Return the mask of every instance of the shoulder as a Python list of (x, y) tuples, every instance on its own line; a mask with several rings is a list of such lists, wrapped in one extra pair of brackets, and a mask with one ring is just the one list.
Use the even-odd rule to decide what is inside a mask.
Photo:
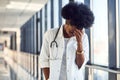
[(45, 33), (45, 35), (51, 35), (56, 33), (58, 29), (59, 28), (54, 28), (47, 30)]
[(44, 37), (48, 38), (49, 39), (53, 37), (54, 37), (57, 32), (58, 28), (53, 28), (48, 30), (44, 33)]
[(86, 41), (84, 42), (88, 41), (88, 36), (85, 32), (83, 36), (83, 41)]
[(84, 37), (88, 38), (88, 35), (85, 33), (84, 32)]

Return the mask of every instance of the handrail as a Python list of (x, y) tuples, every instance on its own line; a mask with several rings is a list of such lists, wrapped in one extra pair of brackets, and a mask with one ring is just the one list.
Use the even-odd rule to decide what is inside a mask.
[[(29, 53), (21, 52), (14, 51), (7, 48), (6, 47), (6, 52), (8, 52), (10, 53), (5, 55), (10, 58), (16, 63), (21, 66), (29, 72), (32, 72), (33, 74), (32, 68), (33, 70), (33, 66), (29, 66), (29, 65), (33, 65), (33, 61), (32, 63), (33, 59), (33, 57), (38, 57), (38, 55), (34, 55)], [(85, 67), (93, 69), (96, 69), (105, 71), (113, 73), (120, 74), (120, 69), (109, 68), (105, 66), (98, 65), (92, 64), (86, 64)]]
[(116, 69), (114, 69), (103, 66), (92, 64), (86, 64), (85, 67), (93, 69), (96, 69), (105, 71), (113, 73), (120, 74), (120, 70)]
[[(7, 63), (9, 64), (10, 62), (10, 66), (15, 70), (17, 69), (17, 67), (18, 66), (19, 66), (24, 70), (26, 71), (31, 75), (35, 76), (36, 78), (37, 73), (32, 71), (35, 70), (36, 70), (36, 65), (32, 64), (35, 63), (36, 63), (37, 60), (35, 59), (40, 56), (39, 55), (31, 54), (33, 53), (21, 52), (8, 49), (10, 48), (5, 48), (4, 55), (6, 56), (4, 58)], [(15, 64), (17, 65), (17, 66), (16, 65), (15, 67), (14, 63)]]

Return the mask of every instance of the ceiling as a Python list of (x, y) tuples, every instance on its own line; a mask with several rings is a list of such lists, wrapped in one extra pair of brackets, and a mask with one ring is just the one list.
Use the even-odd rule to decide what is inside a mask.
[(0, 29), (7, 28), (20, 28), (26, 21), (30, 19), (33, 15), (34, 14), (38, 11), (46, 4), (48, 0), (0, 0)]

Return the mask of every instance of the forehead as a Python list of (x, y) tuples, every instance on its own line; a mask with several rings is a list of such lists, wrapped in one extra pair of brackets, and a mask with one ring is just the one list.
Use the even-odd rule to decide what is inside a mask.
[(70, 24), (70, 20), (66, 20), (65, 23), (65, 24), (69, 25), (69, 28), (73, 29), (82, 30), (84, 28), (78, 28), (75, 26)]
[(76, 27), (70, 24), (70, 20), (66, 20), (65, 23), (70, 26), (68, 27), (71, 28), (75, 29)]

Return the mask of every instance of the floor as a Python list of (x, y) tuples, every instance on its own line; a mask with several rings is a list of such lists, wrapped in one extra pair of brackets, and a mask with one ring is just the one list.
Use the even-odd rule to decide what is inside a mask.
[(10, 80), (9, 73), (9, 71), (5, 68), (4, 64), (4, 60), (2, 56), (2, 53), (0, 51), (0, 80)]

